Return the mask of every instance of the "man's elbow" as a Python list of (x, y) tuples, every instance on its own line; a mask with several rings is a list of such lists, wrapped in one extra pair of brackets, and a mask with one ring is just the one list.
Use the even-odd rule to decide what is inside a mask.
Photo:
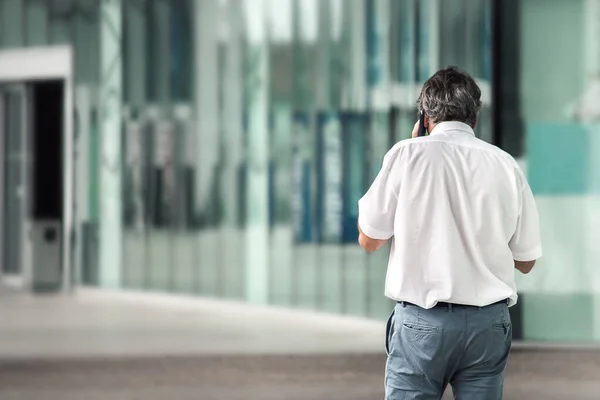
[(365, 251), (369, 252), (373, 252), (377, 250), (376, 244), (371, 239), (364, 236), (365, 235), (360, 235), (358, 240), (359, 244)]
[(528, 261), (516, 261), (515, 259), (514, 264), (515, 262), (515, 268), (524, 274), (529, 274), (533, 268), (536, 262), (536, 260)]
[(385, 240), (373, 239), (361, 233), (359, 236), (359, 241), (358, 239), (359, 244), (365, 251), (369, 252), (373, 252), (377, 250), (383, 246), (387, 241)]

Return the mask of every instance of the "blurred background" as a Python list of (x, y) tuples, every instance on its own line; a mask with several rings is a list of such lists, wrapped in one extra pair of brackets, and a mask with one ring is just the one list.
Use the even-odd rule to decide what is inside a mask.
[(58, 294), (33, 301), (45, 316), (62, 315), (64, 294), (99, 292), (161, 299), (157, 303), (194, 298), (211, 298), (241, 304), (323, 312), (333, 321), (339, 315), (380, 327), (394, 305), (382, 295), (388, 254), (385, 249), (368, 256), (356, 243), (357, 202), (377, 173), (384, 154), (395, 142), (409, 137), (416, 118), (415, 102), (423, 82), (438, 69), (454, 64), (473, 75), (482, 87), (483, 106), (476, 134), (512, 154), (525, 170), (539, 207), (545, 255), (529, 276), (518, 276), (520, 303), (511, 309), (515, 340), (526, 344), (597, 345), (600, 341), (600, 133), (597, 122), (600, 117), (600, 1), (591, 0), (0, 0), (0, 86), (1, 182), (2, 282), (10, 291), (4, 310), (13, 318), (24, 293)]

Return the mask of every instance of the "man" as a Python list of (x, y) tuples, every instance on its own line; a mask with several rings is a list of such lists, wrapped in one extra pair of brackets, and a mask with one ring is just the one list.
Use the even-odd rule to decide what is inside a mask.
[(512, 331), (508, 308), (516, 303), (515, 268), (527, 275), (542, 254), (537, 211), (532, 193), (523, 173), (514, 159), (503, 151), (475, 137), (474, 130), (481, 105), (481, 92), (475, 81), (468, 75), (454, 68), (437, 71), (424, 85), (417, 103), (424, 117), (427, 136), (417, 137), (418, 123), (414, 127), (413, 138), (399, 142), (385, 155), (381, 170), (368, 191), (359, 202), (359, 243), (367, 252), (376, 251), (392, 238), (385, 291), (385, 295), (397, 302), (387, 328), (386, 400), (440, 399), (447, 385), (451, 385), (456, 399), (496, 400), (502, 398), (503, 377), (511, 345)]

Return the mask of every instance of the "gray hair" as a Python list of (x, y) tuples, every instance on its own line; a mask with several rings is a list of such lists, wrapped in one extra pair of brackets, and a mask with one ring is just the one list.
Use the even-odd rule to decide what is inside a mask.
[(478, 114), (481, 108), (481, 91), (477, 84), (472, 77), (454, 67), (449, 67), (436, 73), (430, 78), (424, 84), (417, 102), (418, 109), (426, 115), (432, 123), (436, 124), (444, 121), (459, 121), (467, 124), (473, 127), (476, 123)]

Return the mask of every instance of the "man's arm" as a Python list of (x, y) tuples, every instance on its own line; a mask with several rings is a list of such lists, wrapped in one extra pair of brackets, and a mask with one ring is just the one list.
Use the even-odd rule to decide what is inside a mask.
[(386, 244), (388, 240), (375, 239), (371, 238), (365, 234), (364, 234), (359, 225), (358, 224), (359, 238), (358, 240), (361, 247), (368, 252), (373, 252), (379, 249)]
[(540, 235), (539, 218), (537, 209), (534, 197), (530, 188), (521, 171), (518, 175), (521, 181), (520, 204), (520, 211), (515, 232), (509, 243), (509, 246), (512, 252), (515, 268), (524, 274), (528, 274), (532, 269), (537, 261), (542, 255), (542, 248)]
[(515, 268), (524, 274), (528, 274), (532, 269), (534, 266), (536, 262), (536, 260), (528, 261), (520, 261), (514, 260)]
[[(359, 213), (358, 218), (358, 229), (359, 235), (358, 242), (363, 249), (369, 252), (375, 251), (382, 247), (394, 234), (394, 224), (397, 202), (396, 187), (397, 183), (392, 175), (391, 166), (397, 156), (397, 151), (389, 152), (384, 158), (381, 169), (369, 189), (359, 201), (358, 206)], [(395, 164), (395, 170), (397, 171), (399, 165)]]

